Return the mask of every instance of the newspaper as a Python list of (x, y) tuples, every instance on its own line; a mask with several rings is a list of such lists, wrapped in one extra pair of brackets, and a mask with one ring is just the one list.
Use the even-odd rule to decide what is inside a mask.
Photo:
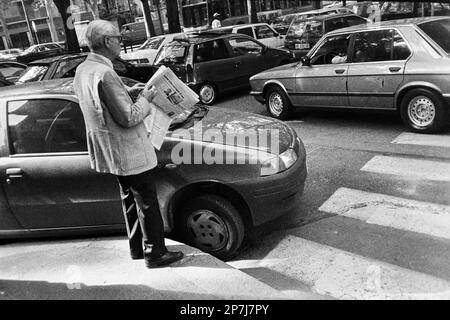
[(151, 134), (151, 140), (154, 147), (159, 151), (166, 135), (173, 120), (177, 119), (178, 122), (190, 113), (193, 107), (199, 100), (198, 95), (178, 78), (171, 69), (162, 65), (147, 83), (145, 88), (148, 89), (154, 86), (156, 93), (151, 103), (155, 106), (149, 116), (144, 119), (144, 123)]

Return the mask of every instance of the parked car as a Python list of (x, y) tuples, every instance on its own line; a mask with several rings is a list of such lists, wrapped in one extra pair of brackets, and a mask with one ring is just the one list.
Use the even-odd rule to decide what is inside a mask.
[(0, 61), (0, 73), (6, 80), (12, 84), (14, 84), (14, 83), (26, 68), (27, 66), (21, 63), (16, 62), (8, 60), (3, 60), (5, 61)]
[(174, 34), (169, 34), (153, 37), (144, 42), (136, 51), (129, 52), (121, 55), (122, 59), (129, 62), (133, 64), (148, 64), (153, 65), (154, 61), (159, 49), (165, 44), (172, 41), (174, 37), (181, 35), (183, 33), (172, 33)]
[(450, 15), (450, 4), (447, 2), (418, 2), (414, 1), (408, 2), (391, 1), (387, 1), (382, 4), (380, 11), (381, 11), (381, 21), (409, 18), (415, 17), (432, 16), (446, 16)]
[(190, 86), (194, 91), (198, 93), (202, 102), (206, 104), (212, 104), (220, 94), (229, 90), (245, 87), (249, 85), (249, 77), (263, 70), (293, 61), (293, 55), (286, 50), (271, 48), (248, 36), (240, 34), (219, 34), (215, 32), (204, 32), (197, 34), (192, 34), (178, 38), (162, 47), (158, 53), (155, 62), (155, 67), (164, 65), (172, 69), (177, 76)]
[(304, 56), (317, 42), (325, 33), (338, 29), (360, 24), (367, 24), (371, 23), (369, 20), (348, 12), (347, 14), (335, 14), (323, 15), (305, 19), (294, 19), (292, 22), (285, 39), (285, 47), (295, 52), (296, 56)]
[[(17, 80), (17, 84), (20, 84), (28, 82), (64, 78), (69, 78), (74, 77), (76, 69), (80, 63), (86, 59), (87, 54), (83, 53), (78, 54), (69, 54), (57, 56), (45, 59), (37, 60), (29, 63), (26, 69)], [(113, 64), (115, 70), (120, 76), (130, 78), (140, 82), (147, 82), (153, 74), (153, 68), (145, 65), (134, 65), (119, 58), (114, 61)]]
[(281, 34), (286, 35), (293, 20), (295, 19), (299, 21), (314, 17), (332, 14), (345, 13), (352, 13), (351, 9), (344, 7), (332, 7), (330, 8), (324, 8), (320, 9), (301, 12), (284, 15), (276, 18), (273, 24), (273, 28)]
[(139, 44), (141, 44), (147, 40), (147, 34), (145, 24), (146, 23), (142, 21), (140, 22), (135, 22), (124, 24), (122, 27), (121, 36), (122, 34), (122, 41), (124, 46), (131, 46)]
[(282, 47), (284, 44), (284, 37), (285, 36), (281, 35), (270, 26), (266, 23), (256, 23), (252, 24), (243, 24), (232, 26), (230, 26), (213, 29), (214, 32), (218, 32), (233, 33), (244, 34), (258, 40), (260, 42), (269, 47), (276, 48)]
[[(293, 129), (280, 121), (250, 113), (197, 105), (192, 114), (181, 127), (171, 129), (157, 154), (159, 166), (156, 183), (166, 231), (192, 245), (223, 259), (232, 256), (241, 245), (245, 236), (251, 234), (253, 228), (297, 208), (303, 191), (307, 172), (305, 150), (302, 142)], [(0, 130), (3, 138), (0, 143), (0, 174), (1, 184), (0, 239), (38, 236), (53, 236), (65, 234), (83, 234), (125, 230), (118, 184), (113, 175), (97, 173), (90, 168), (83, 116), (72, 88), (72, 79), (58, 79), (13, 86), (7, 89), (0, 89)], [(224, 139), (223, 143), (216, 140), (217, 135), (241, 136), (247, 130), (266, 130), (268, 142), (278, 133), (279, 138), (270, 144), (254, 145), (247, 140), (237, 139)], [(173, 152), (187, 149), (200, 150), (200, 161), (196, 160), (198, 153), (183, 153), (183, 163), (174, 161)], [(215, 149), (226, 153), (233, 164), (217, 161), (212, 155)], [(194, 123), (200, 124), (204, 134), (194, 134)], [(215, 134), (211, 137), (207, 133), (207, 129), (214, 129)], [(254, 159), (258, 161), (239, 162), (242, 159)]]
[(39, 44), (30, 46), (29, 48), (25, 50), (19, 55), (16, 58), (17, 61), (22, 63), (27, 64), (32, 61), (64, 54), (66, 51), (62, 46), (56, 43), (45, 43), (43, 44)]
[(383, 110), (399, 111), (403, 121), (410, 130), (423, 133), (437, 132), (449, 126), (450, 76), (450, 17), (431, 17), (381, 22), (379, 26), (361, 25), (334, 31), (325, 35), (298, 64), (292, 64), (265, 71), (250, 78), (252, 93), (258, 101), (266, 104), (268, 112), (274, 117), (280, 119), (287, 119), (294, 108), (320, 107)]
[(13, 48), (11, 49), (1, 50), (0, 53), (0, 59), (9, 60), (15, 60), (17, 56), (21, 54), (24, 51), (21, 49), (17, 48)]

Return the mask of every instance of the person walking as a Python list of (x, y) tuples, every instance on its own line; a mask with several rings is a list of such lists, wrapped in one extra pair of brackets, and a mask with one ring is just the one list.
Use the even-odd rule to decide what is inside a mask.
[(154, 177), (157, 164), (157, 158), (148, 132), (142, 120), (151, 113), (151, 102), (155, 94), (155, 88), (145, 89), (134, 103), (111, 62), (120, 55), (120, 33), (116, 26), (106, 20), (94, 20), (87, 26), (86, 37), (91, 54), (77, 67), (74, 82), (74, 88), (85, 120), (91, 168), (99, 172), (112, 174), (116, 176), (120, 186), (123, 212), (129, 241), (131, 259), (145, 259), (145, 265), (149, 268), (158, 267), (170, 264), (183, 258), (183, 252), (169, 252), (165, 245), (163, 221), (158, 202)]
[(213, 29), (222, 27), (221, 26), (221, 22), (219, 18), (220, 16), (220, 14), (216, 12), (216, 13), (213, 14), (213, 18), (214, 18), (212, 22), (211, 27)]

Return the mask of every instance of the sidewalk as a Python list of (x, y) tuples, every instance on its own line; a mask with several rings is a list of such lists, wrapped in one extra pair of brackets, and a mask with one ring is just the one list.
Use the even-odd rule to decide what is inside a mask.
[(108, 237), (104, 238), (48, 241), (19, 242), (0, 246), (0, 299), (149, 299), (153, 300), (252, 299), (289, 299), (286, 295), (217, 259), (192, 247), (167, 239), (166, 244), (170, 250), (181, 250), (185, 255), (184, 259), (166, 268), (146, 269), (143, 260), (133, 260), (129, 259), (128, 242), (124, 237)]

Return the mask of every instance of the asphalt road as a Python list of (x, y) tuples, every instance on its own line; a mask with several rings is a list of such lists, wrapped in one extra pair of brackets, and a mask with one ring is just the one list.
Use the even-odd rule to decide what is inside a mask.
[[(408, 133), (397, 113), (376, 112), (313, 111), (304, 113), (297, 113), (288, 122), (297, 132), (305, 144), (307, 155), (308, 176), (301, 206), (294, 212), (261, 229), (257, 240), (229, 263), (280, 290), (291, 293), (294, 297), (299, 292), (309, 290), (335, 298), (351, 299), (384, 298), (390, 299), (441, 298), (450, 299), (450, 180), (450, 129), (438, 135), (417, 135)], [(217, 102), (216, 106), (267, 115), (266, 108), (247, 94), (248, 89), (228, 95)]]

